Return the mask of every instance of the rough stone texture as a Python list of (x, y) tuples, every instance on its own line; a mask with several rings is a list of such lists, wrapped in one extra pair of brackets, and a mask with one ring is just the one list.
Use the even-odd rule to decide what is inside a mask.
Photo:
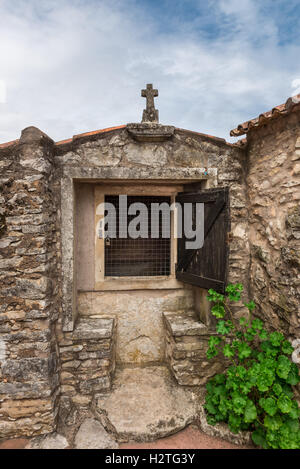
[[(116, 324), (113, 318), (96, 318), (92, 319), (80, 319), (77, 324), (75, 330), (69, 334), (70, 338), (68, 345), (60, 345), (61, 372), (61, 389), (62, 395), (72, 397), (71, 401), (81, 407), (86, 407), (91, 400), (94, 393), (109, 390), (111, 386), (111, 381), (115, 367), (115, 332)], [(66, 418), (66, 425), (70, 416), (68, 412)], [(80, 399), (76, 401), (76, 395), (85, 399)], [(65, 407), (66, 402), (62, 399), (62, 406)], [(70, 406), (70, 401), (66, 404)]]
[[(174, 292), (160, 291), (114, 292), (114, 300), (97, 291), (76, 291), (76, 241), (74, 237), (74, 210), (75, 200), (74, 181), (151, 181), (196, 182), (200, 188), (228, 186), (230, 191), (231, 227), (228, 282), (243, 282), (247, 296), (254, 297), (259, 306), (258, 312), (270, 326), (282, 329), (293, 338), (299, 337), (299, 241), (300, 160), (299, 111), (248, 133), (248, 145), (231, 145), (222, 140), (193, 132), (154, 125), (147, 140), (147, 129), (126, 127), (83, 135), (56, 145), (44, 134), (36, 128), (25, 129), (19, 141), (0, 150), (0, 437), (40, 435), (53, 432), (56, 427), (58, 409), (62, 426), (73, 427), (83, 412), (90, 412), (94, 394), (109, 390), (113, 370), (115, 336), (118, 363), (142, 364), (165, 360), (165, 344), (162, 311), (180, 314), (167, 328), (167, 355), (172, 371), (181, 384), (201, 384), (219, 369), (220, 364), (209, 365), (204, 357), (207, 337), (200, 325), (188, 323), (189, 311), (194, 307), (191, 292), (183, 286)], [(116, 321), (111, 329), (107, 326), (93, 329), (92, 320), (102, 320), (108, 315)], [(160, 399), (168, 386), (153, 389), (150, 372), (146, 396), (152, 392)], [(129, 386), (136, 373), (124, 370), (123, 377)], [(177, 404), (177, 400), (167, 411), (172, 415)], [(165, 428), (174, 429), (169, 421)], [(100, 332), (109, 329), (108, 336)]]
[(164, 360), (164, 332), (162, 314), (165, 311), (182, 312), (190, 310), (193, 306), (193, 292), (191, 289), (179, 290), (118, 292), (79, 293), (78, 301), (78, 306), (79, 314), (85, 318), (93, 316), (97, 314), (108, 315), (114, 315), (118, 322), (116, 334), (116, 357), (117, 363), (126, 364), (133, 364), (161, 362)]
[(57, 433), (53, 433), (48, 435), (44, 437), (37, 437), (32, 439), (25, 448), (26, 449), (52, 450), (53, 449), (66, 449), (70, 447), (69, 443), (65, 437), (64, 436)]
[(250, 446), (252, 443), (251, 432), (240, 432), (239, 434), (235, 434), (231, 432), (226, 424), (219, 423), (214, 426), (209, 425), (206, 420), (205, 411), (201, 405), (199, 412), (199, 427), (204, 433), (213, 437), (221, 438), (237, 445), (245, 445)]
[(162, 449), (172, 449), (177, 450), (190, 449), (254, 449), (253, 446), (239, 446), (228, 442), (220, 438), (209, 436), (201, 431), (200, 431), (198, 427), (194, 425), (190, 425), (190, 426), (174, 435), (152, 442), (142, 443), (130, 442), (121, 444), (119, 449), (141, 449), (139, 450), (148, 449), (153, 449), (157, 450)]
[(222, 371), (226, 366), (226, 360), (222, 361), (219, 356), (216, 360), (207, 360), (206, 355), (209, 338), (212, 334), (207, 327), (203, 324), (194, 316), (180, 315), (175, 315), (171, 313), (163, 313), (166, 332), (166, 360), (171, 371), (179, 385), (187, 386), (203, 386), (209, 378)]
[(247, 178), (247, 183), (249, 188), (251, 261), (251, 293), (259, 307), (258, 313), (272, 328), (282, 330), (291, 338), (300, 338), (300, 280), (299, 276), (300, 260), (300, 175), (297, 170), (297, 162), (300, 158), (299, 149), (299, 127), (300, 117), (299, 113), (295, 113), (268, 126), (251, 132), (248, 137), (249, 142), (248, 147), (249, 170)]
[(198, 398), (195, 392), (177, 386), (166, 367), (127, 368), (117, 371), (112, 391), (109, 395), (95, 395), (94, 410), (105, 427), (114, 432), (120, 442), (132, 440), (139, 441), (150, 441), (174, 433), (178, 431), (197, 419)]
[(2, 151), (0, 157), (2, 165), (0, 188), (2, 227), (0, 235), (0, 420), (0, 437), (17, 436), (28, 436), (52, 432), (56, 426), (57, 398), (59, 387), (59, 370), (58, 351), (54, 327), (60, 308), (58, 279), (60, 242), (58, 228), (59, 199), (56, 190), (56, 175), (53, 157), (53, 142), (44, 134), (32, 126), (23, 131), (18, 145)]
[(100, 422), (94, 419), (86, 419), (82, 424), (79, 429), (76, 435), (75, 440), (75, 449), (118, 449), (118, 444), (114, 438), (110, 435), (109, 435)]

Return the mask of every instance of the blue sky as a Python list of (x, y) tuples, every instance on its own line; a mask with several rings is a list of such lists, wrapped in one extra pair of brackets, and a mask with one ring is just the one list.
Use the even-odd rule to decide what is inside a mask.
[(22, 129), (33, 124), (57, 141), (79, 133), (106, 127), (140, 121), (144, 104), (139, 91), (151, 81), (161, 94), (156, 100), (161, 122), (222, 137), (229, 140), (229, 130), (239, 124), (285, 101), (288, 97), (300, 91), (300, 0), (63, 0), (0, 0), (0, 143), (18, 138)]

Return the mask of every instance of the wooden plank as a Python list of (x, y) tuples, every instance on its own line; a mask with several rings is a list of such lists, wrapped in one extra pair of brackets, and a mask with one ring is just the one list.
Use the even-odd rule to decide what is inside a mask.
[(177, 279), (185, 283), (186, 283), (206, 289), (208, 289), (212, 288), (219, 292), (224, 292), (225, 284), (224, 282), (218, 280), (206, 278), (204, 277), (200, 277), (194, 274), (192, 274), (185, 272), (178, 272), (177, 275)]
[[(204, 240), (205, 240), (212, 227), (222, 210), (225, 204), (225, 200), (224, 199), (223, 194), (219, 194), (218, 198), (215, 204), (212, 208), (211, 206), (210, 212), (206, 221), (205, 220), (204, 233)], [(198, 250), (189, 250), (181, 260), (178, 264), (178, 270), (180, 271), (188, 266), (197, 251)]]

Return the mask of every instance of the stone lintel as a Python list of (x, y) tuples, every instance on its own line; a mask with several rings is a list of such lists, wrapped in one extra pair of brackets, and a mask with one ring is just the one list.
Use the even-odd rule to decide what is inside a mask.
[(113, 334), (114, 326), (114, 318), (104, 318), (94, 319), (88, 318), (90, 319), (80, 319), (77, 324), (74, 330), (73, 335), (73, 340), (83, 340), (90, 339), (95, 340), (99, 339), (112, 338)]
[(63, 175), (65, 179), (97, 182), (103, 180), (124, 180), (128, 181), (133, 180), (137, 180), (141, 181), (145, 180), (154, 181), (158, 180), (171, 181), (179, 181), (190, 182), (215, 178), (217, 174), (217, 168), (208, 168), (208, 174), (205, 174), (206, 170), (205, 168), (190, 167), (186, 168), (179, 167), (157, 168), (151, 168), (150, 172), (148, 167), (136, 167), (132, 168), (128, 167), (115, 167), (109, 166), (96, 168), (92, 167), (85, 168), (79, 167), (63, 167)]
[(168, 329), (174, 337), (187, 336), (200, 336), (208, 334), (208, 329), (205, 325), (195, 318), (185, 315), (186, 314), (181, 315), (170, 313), (163, 313), (166, 325)]
[(142, 142), (162, 142), (169, 139), (173, 136), (175, 131), (175, 127), (173, 126), (162, 125), (154, 122), (143, 122), (141, 123), (131, 123), (127, 124), (127, 130), (132, 137), (136, 140)]

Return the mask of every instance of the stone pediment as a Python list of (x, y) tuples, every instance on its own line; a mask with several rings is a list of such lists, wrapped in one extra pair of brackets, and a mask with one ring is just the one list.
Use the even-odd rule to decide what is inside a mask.
[(152, 122), (144, 122), (142, 123), (131, 123), (127, 124), (126, 128), (130, 135), (136, 140), (142, 142), (162, 142), (169, 139), (173, 136), (175, 131), (175, 127), (173, 126), (164, 125)]

